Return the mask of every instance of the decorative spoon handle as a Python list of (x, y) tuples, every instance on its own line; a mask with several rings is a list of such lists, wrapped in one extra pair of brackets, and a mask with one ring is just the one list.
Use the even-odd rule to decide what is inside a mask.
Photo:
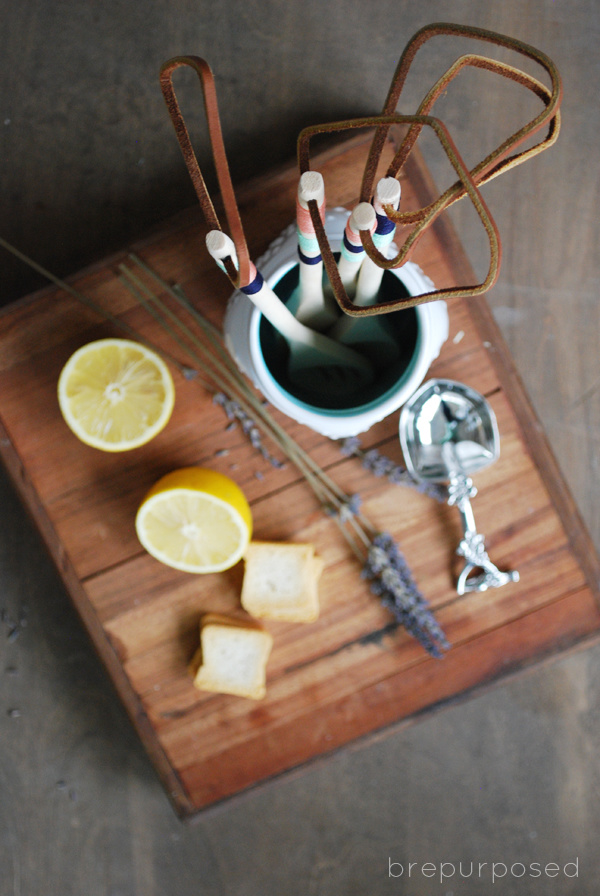
[[(465, 559), (465, 564), (458, 578), (456, 589), (460, 595), (470, 592), (482, 592), (493, 587), (500, 587), (511, 582), (519, 581), (519, 573), (515, 571), (502, 572), (491, 561), (485, 549), (484, 537), (477, 532), (470, 499), (476, 495), (477, 491), (470, 478), (461, 472), (453, 472), (449, 484), (449, 493), (448, 504), (457, 507), (460, 513), (463, 531), (463, 537), (457, 549), (456, 553)], [(477, 568), (482, 571), (476, 575), (471, 575)]]

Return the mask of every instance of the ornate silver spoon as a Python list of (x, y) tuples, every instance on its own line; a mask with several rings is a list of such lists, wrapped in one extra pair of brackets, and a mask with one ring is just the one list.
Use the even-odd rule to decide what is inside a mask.
[(407, 468), (416, 481), (448, 482), (448, 504), (457, 507), (461, 517), (463, 536), (456, 553), (464, 558), (465, 564), (458, 578), (456, 587), (459, 594), (475, 591), (479, 592), (520, 580), (517, 571), (502, 572), (492, 563), (485, 549), (484, 537), (477, 532), (470, 500), (477, 492), (470, 475), (496, 461), (499, 455), (499, 438), (496, 420), (492, 408), (483, 396), (466, 385), (446, 379), (432, 379), (421, 386), (404, 406), (400, 418), (400, 439)]

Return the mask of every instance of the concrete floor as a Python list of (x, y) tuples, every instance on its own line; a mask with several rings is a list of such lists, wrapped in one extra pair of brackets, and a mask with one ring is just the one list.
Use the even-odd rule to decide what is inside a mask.
[[(424, 719), (210, 811), (190, 828), (178, 822), (41, 544), (4, 473), (0, 474), (0, 608), (26, 622), (14, 643), (0, 630), (0, 895), (195, 896), (431, 894), (473, 896), (484, 893), (590, 895), (597, 892), (600, 768), (600, 646), (566, 657)], [(317, 0), (174, 1), (16, 4), (3, 2), (0, 41), (1, 235), (62, 277), (136, 238), (195, 200), (160, 94), (157, 70), (172, 55), (192, 53), (206, 57), (215, 71), (226, 143), (235, 180), (240, 180), (293, 158), (297, 130), (308, 124), (379, 110), (399, 53), (415, 30), (432, 21), (452, 21), (478, 25), (515, 36), (543, 50), (555, 61), (564, 78), (563, 130), (555, 148), (485, 188), (505, 245), (500, 280), (488, 298), (596, 546), (600, 547), (598, 300), (600, 261), (597, 228), (600, 110), (597, 100), (600, 9), (594, 0), (505, 0), (501, 5), (443, 0), (321, 3)], [(515, 105), (498, 86), (467, 77), (459, 97), (441, 116), (464, 137), (467, 162), (482, 157), (478, 140), (509, 134)], [(0, 301), (5, 303), (44, 284), (40, 277), (4, 253), (0, 255)], [(459, 54), (451, 46), (448, 57), (425, 52), (420, 76), (409, 87), (404, 111), (411, 111), (439, 72)], [(474, 224), (461, 209), (455, 217), (459, 233), (476, 266), (484, 263)], [(200, 96), (192, 82), (181, 86), (181, 97), (194, 109)], [(535, 863), (559, 865), (556, 877), (534, 874)], [(491, 862), (506, 864), (508, 874), (492, 883)], [(201, 158), (206, 158), (199, 114), (194, 120)], [(436, 867), (430, 878), (422, 863)]]

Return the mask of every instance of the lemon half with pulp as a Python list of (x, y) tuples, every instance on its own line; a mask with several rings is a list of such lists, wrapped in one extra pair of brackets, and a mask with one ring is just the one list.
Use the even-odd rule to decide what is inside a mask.
[(241, 559), (246, 550), (252, 534), (252, 515), (247, 499), (237, 484), (223, 473), (200, 467), (186, 467), (174, 471), (161, 478), (150, 490), (140, 505), (135, 522), (137, 535), (142, 545), (154, 558), (167, 565), (191, 573), (205, 573), (220, 572), (233, 566)]
[(125, 451), (144, 445), (162, 430), (170, 418), (174, 406), (175, 392), (173, 381), (167, 366), (160, 356), (142, 344), (127, 339), (107, 338), (88, 343), (76, 351), (69, 359), (61, 372), (58, 383), (58, 399), (61, 412), (69, 428), (82, 442), (104, 451), (113, 452)]

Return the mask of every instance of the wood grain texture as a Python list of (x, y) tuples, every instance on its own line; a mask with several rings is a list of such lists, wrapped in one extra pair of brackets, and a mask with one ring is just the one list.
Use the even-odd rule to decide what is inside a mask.
[[(22, 306), (4, 310), (6, 348), (0, 344), (0, 377), (3, 455), (47, 540), (75, 604), (177, 809), (184, 817), (358, 739), (547, 655), (595, 635), (599, 628), (597, 559), (588, 550), (585, 532), (526, 399), (499, 332), (479, 300), (453, 300), (449, 307), (452, 333), (430, 375), (453, 376), (485, 392), (497, 416), (502, 442), (501, 460), (478, 476), (477, 521), (496, 563), (520, 569), (521, 583), (479, 595), (456, 596), (453, 583), (457, 563), (451, 558), (460, 538), (456, 513), (419, 494), (373, 478), (352, 459), (344, 459), (335, 444), (278, 416), (347, 493), (361, 492), (366, 515), (397, 538), (418, 581), (453, 646), (443, 662), (431, 660), (403, 630), (388, 631), (390, 619), (361, 578), (359, 565), (293, 465), (279, 472), (257, 457), (238, 431), (226, 433), (226, 418), (201, 386), (178, 377), (176, 410), (167, 428), (147, 446), (117, 459), (80, 444), (66, 429), (54, 395), (59, 371), (74, 348), (98, 334), (115, 332), (111, 324), (92, 324), (74, 300), (54, 288), (28, 301), (28, 327), (17, 328)], [(313, 542), (324, 561), (319, 622), (310, 625), (270, 624), (275, 646), (269, 662), (267, 697), (259, 703), (195, 691), (186, 667), (196, 646), (201, 612), (238, 612), (242, 565), (223, 574), (195, 577), (162, 566), (142, 550), (134, 533), (135, 510), (148, 487), (165, 471), (196, 462), (235, 476), (251, 501), (256, 538)], [(198, 304), (219, 320), (229, 291), (226, 278), (216, 278), (201, 255), (202, 223), (172, 224), (139, 249), (146, 263), (169, 282), (180, 282)], [(240, 204), (253, 254), (262, 252), (292, 215), (296, 173), (291, 169), (273, 178), (262, 178), (240, 191)], [(77, 291), (87, 294), (89, 280), (99, 303), (156, 345), (174, 349), (151, 315), (126, 300), (126, 288), (117, 289), (118, 257), (109, 260), (102, 272), (84, 273), (74, 280)], [(355, 203), (369, 142), (364, 135), (327, 151), (315, 163), (324, 175), (330, 206)], [(471, 282), (470, 266), (447, 225), (428, 232), (415, 258), (438, 285)], [(404, 208), (421, 207), (432, 194), (426, 172), (416, 155), (403, 178)], [(398, 454), (396, 414), (371, 429), (363, 441)], [(58, 327), (49, 320), (49, 307), (55, 312)]]
[[(16, 638), (8, 641), (9, 623), (0, 623), (0, 857), (3, 893), (86, 896), (231, 896), (365, 894), (384, 896), (403, 887), (387, 878), (388, 861), (568, 861), (579, 855), (580, 873), (577, 879), (522, 880), (512, 888), (525, 896), (594, 896), (597, 892), (597, 833), (600, 828), (600, 646), (555, 655), (559, 630), (547, 629), (550, 660), (444, 703), (445, 711), (424, 711), (292, 773), (199, 815), (196, 824), (181, 826), (52, 563), (0, 463), (0, 606), (9, 621), (23, 619)], [(562, 131), (555, 149), (487, 186), (484, 193), (501, 231), (504, 250), (500, 281), (486, 297), (597, 550), (600, 546), (600, 398), (598, 364), (600, 254), (597, 221), (599, 104), (594, 101), (600, 22), (596, 0), (505, 0), (500, 4), (430, 0), (426, 3), (301, 0), (223, 0), (219, 4), (147, 1), (142, 5), (113, 0), (87, 5), (68, 0), (58, 4), (4, 4), (2, 20), (0, 155), (3, 160), (1, 234), (62, 277), (97, 262), (88, 288), (106, 289), (105, 259), (195, 201), (158, 88), (158, 67), (177, 52), (198, 52), (213, 63), (224, 116), (224, 133), (237, 184), (293, 158), (296, 134), (305, 125), (379, 110), (400, 50), (419, 27), (434, 21), (464, 22), (498, 30), (538, 46), (557, 63), (565, 84)], [(439, 108), (466, 158), (474, 162), (527, 111), (493, 80), (465, 77)], [(401, 108), (410, 113), (440, 72), (465, 48), (452, 45), (423, 56)], [(6, 303), (46, 283), (3, 252), (0, 257), (0, 303)], [(460, 205), (452, 217), (461, 242), (478, 270), (486, 263), (485, 249), (477, 259), (479, 226)], [(488, 881), (453, 879), (438, 890), (480, 896)], [(31, 325), (26, 302), (12, 327), (16, 342)], [(414, 878), (411, 893), (431, 893), (432, 881)], [(194, 84), (182, 96), (191, 112), (199, 100)], [(444, 168), (427, 155), (428, 168), (443, 182)], [(476, 376), (494, 376), (483, 352)], [(202, 159), (208, 159), (201, 125), (198, 130)]]

